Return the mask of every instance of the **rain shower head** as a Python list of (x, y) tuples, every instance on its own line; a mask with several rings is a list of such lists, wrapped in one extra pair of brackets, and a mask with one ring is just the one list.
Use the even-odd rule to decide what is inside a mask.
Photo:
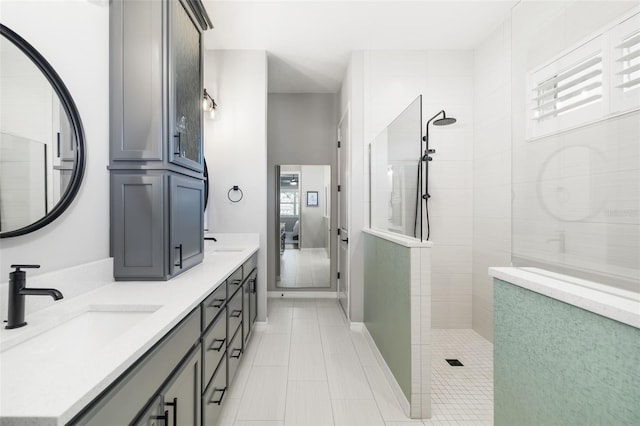
[(457, 120), (455, 118), (449, 117), (443, 117), (443, 118), (433, 121), (433, 125), (438, 126), (444, 126), (456, 123)]
[[(450, 125), (456, 123), (456, 119), (451, 117), (447, 117), (445, 111), (441, 110), (436, 114), (428, 120), (425, 129), (425, 136), (421, 139), (427, 143), (427, 147), (428, 149), (429, 133), (429, 124), (433, 123), (434, 126), (443, 126)], [(437, 120), (436, 118), (440, 116), (443, 116)]]

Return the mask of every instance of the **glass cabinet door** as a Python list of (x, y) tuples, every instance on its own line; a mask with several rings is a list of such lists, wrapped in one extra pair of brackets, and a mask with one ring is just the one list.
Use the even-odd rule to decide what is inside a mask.
[(170, 4), (170, 75), (169, 80), (170, 90), (169, 109), (171, 132), (169, 158), (171, 162), (199, 171), (203, 171), (202, 148), (202, 111), (201, 106), (203, 93), (202, 82), (202, 32), (181, 0), (173, 0)]

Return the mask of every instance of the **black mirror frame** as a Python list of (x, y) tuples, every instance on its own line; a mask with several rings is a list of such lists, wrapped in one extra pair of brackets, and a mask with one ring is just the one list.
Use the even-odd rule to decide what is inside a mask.
[(51, 211), (39, 220), (24, 227), (18, 229), (0, 233), (0, 238), (6, 238), (24, 235), (35, 231), (47, 225), (56, 219), (69, 207), (79, 191), (85, 170), (85, 137), (82, 122), (78, 111), (69, 91), (57, 73), (45, 58), (29, 43), (13, 31), (4, 25), (0, 23), (0, 34), (8, 39), (22, 51), (34, 63), (47, 79), (56, 93), (69, 119), (76, 142), (76, 148), (74, 167), (74, 171), (68, 186), (61, 198)]
[(209, 176), (207, 164), (206, 160), (203, 155), (203, 164), (204, 170), (203, 168), (204, 186), (204, 211), (206, 211), (208, 205), (209, 193)]

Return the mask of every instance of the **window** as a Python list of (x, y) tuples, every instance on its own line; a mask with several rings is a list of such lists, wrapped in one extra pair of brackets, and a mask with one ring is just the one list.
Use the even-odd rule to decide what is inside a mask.
[(535, 100), (537, 105), (534, 109), (534, 118), (539, 121), (559, 116), (595, 102), (600, 102), (602, 98), (602, 58), (600, 52), (570, 68), (540, 83), (535, 90)]
[(299, 190), (281, 190), (280, 197), (280, 216), (299, 216)]
[(528, 84), (530, 88), (528, 92), (529, 118), (527, 126), (527, 138), (534, 138), (551, 134), (571, 128), (607, 118), (613, 115), (640, 108), (640, 13), (637, 8), (633, 15), (622, 21), (615, 22), (588, 41), (529, 73)]
[(640, 106), (640, 13), (623, 22), (614, 28), (611, 32), (612, 70), (612, 83), (613, 87), (612, 100), (612, 107), (613, 111), (622, 111)]

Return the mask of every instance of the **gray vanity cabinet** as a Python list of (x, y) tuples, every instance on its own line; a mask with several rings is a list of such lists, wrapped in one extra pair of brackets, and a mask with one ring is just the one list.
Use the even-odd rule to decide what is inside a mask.
[(204, 211), (204, 181), (177, 175), (169, 176), (170, 186), (170, 252), (171, 260), (169, 265), (172, 276), (201, 262), (204, 254), (204, 220), (202, 212)]
[(111, 178), (112, 206), (112, 237), (114, 264), (114, 276), (116, 280), (166, 280), (186, 270), (202, 261), (204, 250), (203, 233), (204, 181), (172, 173), (139, 173), (133, 174), (113, 173)]
[(111, 179), (111, 224), (114, 264), (114, 276), (117, 280), (122, 278), (131, 279), (167, 279), (164, 245), (166, 208), (163, 207), (165, 203), (165, 190), (167, 177), (161, 174), (139, 174), (112, 174)]
[[(203, 76), (203, 56), (202, 33), (212, 25), (200, 0), (173, 0), (139, 1), (113, 0), (110, 4), (110, 136), (111, 207), (112, 251), (115, 280), (166, 280), (201, 262), (203, 255), (203, 216), (204, 204), (202, 120)], [(135, 190), (132, 182), (137, 179), (140, 183)], [(140, 196), (136, 201), (131, 195), (134, 191)], [(126, 186), (122, 176), (129, 176)], [(141, 176), (151, 176), (146, 181)]]
[(202, 59), (203, 55), (202, 36), (202, 30), (197, 23), (190, 7), (184, 2), (177, 0), (172, 0), (167, 4), (170, 10), (169, 31), (169, 50), (170, 54), (169, 69), (168, 109), (170, 130), (170, 138), (169, 161), (173, 164), (192, 169), (199, 172), (203, 172), (202, 141), (202, 110), (203, 84)]
[(164, 1), (134, 1), (114, 0), (110, 6), (110, 78), (111, 82), (110, 101), (110, 155), (112, 164), (126, 160), (128, 167), (140, 166), (148, 161), (163, 161), (163, 143), (168, 137), (168, 131), (164, 117), (165, 112), (164, 69), (165, 58), (163, 37), (164, 31), (163, 19), (166, 5)]
[(163, 400), (162, 396), (158, 395), (152, 401), (143, 413), (142, 413), (137, 421), (133, 423), (133, 426), (166, 426), (166, 419), (169, 415), (168, 410), (165, 410), (164, 400)]
[(199, 426), (201, 423), (201, 359), (200, 346), (198, 345), (191, 353), (187, 360), (183, 362), (178, 372), (174, 374), (171, 381), (163, 393), (164, 404), (168, 413), (168, 418), (165, 424), (168, 426), (176, 426), (180, 425)]
[(209, 26), (203, 19), (204, 8), (199, 7), (200, 0), (175, 0), (135, 1), (115, 0), (110, 4), (111, 96), (110, 100), (111, 146), (111, 167), (164, 168), (179, 171), (182, 167), (201, 174), (203, 170), (202, 147), (202, 114), (201, 105), (203, 93), (202, 61), (203, 55), (202, 34)]

